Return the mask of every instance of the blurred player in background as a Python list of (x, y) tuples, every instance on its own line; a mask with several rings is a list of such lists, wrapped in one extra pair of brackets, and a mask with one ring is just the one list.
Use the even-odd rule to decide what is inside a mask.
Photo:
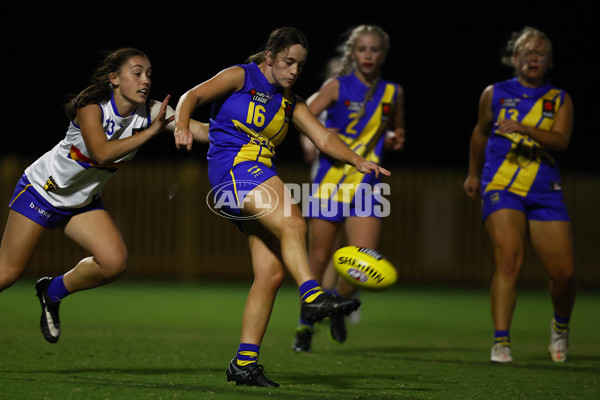
[[(104, 285), (117, 279), (126, 269), (128, 253), (118, 228), (102, 204), (101, 193), (105, 185), (115, 172), (132, 159), (141, 146), (166, 128), (174, 132), (173, 109), (168, 107), (169, 96), (161, 103), (150, 99), (152, 67), (148, 57), (138, 49), (124, 48), (110, 52), (94, 74), (90, 85), (66, 105), (66, 114), (71, 122), (64, 139), (27, 168), (17, 185), (9, 204), (10, 210), (0, 250), (0, 291), (10, 287), (23, 273), (43, 232), (60, 226), (66, 235), (91, 254), (63, 275), (54, 278), (44, 277), (37, 282), (36, 290), (42, 309), (40, 326), (43, 336), (50, 343), (58, 342), (61, 331), (59, 309), (62, 299), (75, 292)], [(207, 125), (193, 121), (192, 128), (196, 140), (207, 141)]]
[(557, 162), (559, 153), (566, 149), (571, 137), (573, 121), (573, 107), (571, 99), (566, 92), (553, 86), (546, 78), (546, 73), (552, 66), (552, 45), (544, 33), (526, 26), (522, 31), (514, 33), (507, 46), (507, 54), (502, 61), (515, 70), (515, 78), (488, 86), (481, 95), (478, 121), (473, 131), (470, 144), (469, 172), (464, 184), (465, 193), (475, 200), (481, 191), (482, 200), (482, 217), (493, 244), (496, 268), (491, 285), (491, 309), (495, 332), (495, 339), (491, 354), (491, 362), (512, 362), (509, 331), (516, 300), (516, 284), (523, 261), (525, 243), (528, 238), (543, 263), (551, 281), (550, 292), (554, 310), (551, 326), (551, 341), (548, 350), (553, 362), (565, 362), (568, 351), (569, 322), (575, 299), (574, 260), (573, 242), (570, 219), (564, 201)]
[[(371, 25), (361, 25), (354, 28), (341, 48), (342, 55), (332, 77), (326, 80), (318, 92), (309, 99), (308, 103), (311, 111), (322, 118), (326, 127), (353, 150), (373, 163), (379, 163), (385, 150), (401, 151), (405, 140), (404, 119), (404, 96), (402, 88), (397, 84), (381, 77), (381, 70), (390, 46), (388, 34), (379, 27)], [(382, 219), (374, 212), (379, 203), (372, 194), (361, 191), (344, 198), (345, 193), (341, 191), (325, 192), (323, 185), (350, 185), (354, 188), (361, 184), (375, 189), (375, 185), (380, 182), (380, 177), (357, 174), (346, 166), (323, 153), (319, 154), (316, 148), (305, 140), (302, 144), (306, 161), (316, 159), (312, 173), (312, 182), (319, 184), (319, 189), (312, 196), (327, 205), (327, 214), (323, 213), (321, 208), (310, 208), (306, 213), (309, 218), (309, 236), (308, 245), (310, 266), (318, 281), (325, 285), (324, 276), (334, 251), (342, 242), (338, 239), (342, 226), (345, 230), (348, 245), (377, 249)], [(295, 339), (292, 347), (295, 352), (310, 351), (314, 325), (300, 317)], [(328, 288), (336, 298), (351, 298), (357, 289), (335, 274), (334, 282)], [(347, 333), (344, 315), (330, 316), (330, 331), (332, 339), (341, 343), (346, 340)], [(361, 195), (371, 197), (358, 199)], [(367, 206), (366, 210), (358, 209)]]
[[(299, 287), (301, 302), (301, 313), (304, 318), (314, 322), (333, 314), (346, 314), (355, 310), (361, 304), (357, 299), (340, 300), (323, 292), (310, 270), (306, 252), (306, 224), (298, 206), (276, 200), (286, 198), (286, 188), (274, 169), (273, 160), (277, 146), (282, 142), (291, 123), (310, 138), (319, 150), (356, 168), (359, 172), (376, 176), (389, 172), (353, 152), (341, 141), (321, 125), (303, 101), (296, 97), (291, 88), (300, 74), (308, 56), (308, 43), (306, 37), (297, 29), (286, 27), (274, 30), (270, 35), (263, 51), (250, 57), (246, 64), (231, 66), (185, 93), (177, 104), (175, 141), (178, 148), (189, 148), (193, 142), (189, 127), (189, 118), (197, 107), (213, 102), (210, 122), (208, 159), (209, 177), (213, 189), (229, 187), (237, 203), (228, 207), (228, 215), (247, 236), (253, 265), (254, 281), (249, 293), (243, 314), (241, 338), (236, 356), (231, 361), (227, 370), (228, 381), (254, 386), (276, 387), (280, 386), (264, 375), (262, 366), (257, 363), (261, 344), (268, 324), (277, 291), (283, 280), (285, 267)], [(264, 204), (269, 206), (270, 212), (264, 213)]]

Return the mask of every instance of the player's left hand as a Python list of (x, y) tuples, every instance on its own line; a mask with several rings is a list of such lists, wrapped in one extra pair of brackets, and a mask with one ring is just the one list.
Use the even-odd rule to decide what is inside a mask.
[(372, 162), (367, 161), (363, 159), (363, 160), (356, 165), (357, 170), (362, 173), (367, 174), (374, 172), (376, 177), (379, 177), (379, 174), (384, 174), (382, 175), (391, 176), (391, 172), (384, 168), (379, 166), (376, 164)]
[(528, 133), (526, 127), (517, 121), (510, 119), (501, 119), (496, 124), (497, 132), (502, 133), (511, 133), (516, 132), (524, 134)]

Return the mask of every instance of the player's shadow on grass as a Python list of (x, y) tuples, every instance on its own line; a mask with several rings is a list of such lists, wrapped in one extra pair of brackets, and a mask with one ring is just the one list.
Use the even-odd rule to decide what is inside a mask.
[[(464, 353), (481, 352), (480, 348), (473, 347), (431, 346), (363, 346), (353, 348), (353, 352), (366, 354), (389, 355), (404, 355), (414, 353), (450, 353), (459, 352)], [(333, 352), (342, 354), (343, 353), (347, 353), (347, 350), (343, 350), (334, 350)]]
[[(41, 372), (46, 373), (67, 374), (65, 375), (74, 374), (90, 373), (113, 374), (144, 375), (160, 375), (183, 374), (191, 374), (206, 373), (207, 370), (196, 368), (153, 368), (149, 367), (133, 368), (103, 367), (98, 367), (94, 368), (86, 368), (64, 369), (41, 371), (29, 371), (38, 373)], [(223, 369), (221, 372), (225, 373)]]
[[(320, 370), (313, 370), (305, 373), (300, 373), (288, 374), (280, 372), (278, 374), (279, 382), (288, 386), (302, 388), (308, 385), (314, 385), (318, 387), (328, 387), (334, 390), (348, 390), (357, 389), (364, 390), (367, 381), (369, 381), (369, 376), (368, 372), (357, 373), (353, 374), (343, 373), (325, 373)], [(377, 381), (377, 392), (386, 392), (390, 394), (397, 393), (404, 393), (408, 391), (427, 392), (435, 391), (435, 389), (419, 387), (398, 387), (404, 382), (415, 382), (414, 375), (407, 374), (403, 375), (394, 370), (388, 374), (377, 373), (373, 375), (373, 381)], [(388, 386), (383, 382), (389, 382)]]
[[(131, 394), (131, 390), (140, 389), (141, 396), (136, 398), (146, 398), (147, 391), (165, 390), (171, 395), (175, 392), (181, 392), (192, 393), (196, 396), (201, 396), (206, 393), (231, 393), (233, 388), (242, 391), (244, 398), (256, 398), (263, 399), (265, 395), (264, 388), (260, 388), (244, 386), (237, 386), (232, 382), (227, 382), (224, 368), (136, 368), (98, 367), (94, 368), (78, 368), (43, 370), (11, 371), (15, 375), (5, 374), (1, 379), (5, 381), (31, 382), (32, 384), (53, 382), (58, 385), (67, 383), (78, 387), (84, 391), (107, 387), (112, 389), (121, 388)], [(168, 378), (169, 382), (160, 382), (151, 376), (174, 376), (174, 378)], [(57, 378), (52, 378), (53, 375), (65, 375), (64, 382), (58, 382)], [(35, 374), (32, 377), (22, 374)], [(43, 374), (39, 378), (36, 374)]]
[[(383, 358), (392, 358), (405, 361), (416, 362), (426, 362), (471, 365), (497, 365), (490, 362), (488, 356), (488, 348), (474, 347), (432, 347), (404, 346), (372, 347), (364, 346), (353, 349), (353, 352), (362, 354), (366, 357)], [(518, 358), (514, 363), (500, 366), (534, 370), (554, 370), (561, 367), (568, 371), (587, 372), (597, 372), (598, 368), (596, 364), (600, 362), (600, 357), (596, 356), (570, 356), (568, 362), (564, 364), (558, 364), (550, 361), (549, 355), (541, 355), (533, 358)], [(461, 353), (468, 356), (464, 358), (445, 358), (443, 354), (451, 354), (454, 353)], [(473, 358), (473, 353), (480, 353), (482, 356), (475, 360)], [(333, 352), (341, 355), (347, 352), (342, 350), (334, 350)], [(430, 354), (439, 355), (438, 357), (431, 357)], [(423, 353), (423, 357), (418, 356)]]
[[(198, 394), (205, 393), (231, 393), (232, 389), (238, 391), (243, 398), (253, 398), (264, 399), (266, 389), (271, 394), (277, 393), (277, 398), (294, 400), (298, 399), (298, 390), (302, 390), (302, 398), (307, 400), (323, 398), (321, 394), (306, 392), (306, 388), (316, 385), (330, 388), (334, 390), (348, 390), (363, 389), (367, 377), (364, 373), (348, 374), (327, 374), (320, 371), (309, 371), (305, 373), (278, 373), (276, 380), (282, 385), (281, 389), (270, 389), (235, 385), (235, 383), (226, 381), (225, 370), (218, 368), (132, 368), (99, 367), (95, 368), (76, 368), (49, 370), (21, 371), (11, 371), (18, 375), (2, 377), (7, 381), (18, 381), (35, 383), (51, 382), (60, 383), (48, 376), (52, 374), (64, 375), (70, 384), (89, 390), (106, 387), (114, 389), (116, 387), (128, 390), (137, 389), (144, 391), (168, 390), (171, 394), (178, 391)], [(378, 384), (378, 390), (361, 398), (366, 399), (378, 399), (379, 394), (384, 392), (388, 395), (403, 394), (410, 392), (431, 392), (436, 390), (422, 387), (399, 387), (400, 383), (414, 381), (414, 376), (395, 373), (385, 374), (378, 373), (374, 378)], [(167, 382), (160, 382), (150, 377), (155, 375), (172, 375), (178, 377)], [(23, 376), (24, 371), (28, 374), (45, 374), (41, 377), (33, 376)], [(389, 385), (382, 384), (382, 381), (388, 381)]]

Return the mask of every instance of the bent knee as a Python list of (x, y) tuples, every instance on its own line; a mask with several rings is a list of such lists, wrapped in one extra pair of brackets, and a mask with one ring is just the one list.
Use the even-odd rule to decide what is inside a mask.
[(0, 292), (4, 291), (10, 287), (19, 279), (20, 275), (21, 274), (14, 274), (0, 273)]
[(95, 258), (95, 260), (98, 264), (103, 272), (105, 278), (114, 279), (124, 274), (127, 268), (128, 260), (128, 254), (126, 250), (122, 251), (116, 252), (106, 256)]
[(0, 267), (0, 292), (10, 287), (20, 278), (24, 271), (26, 267), (13, 267), (3, 264)]

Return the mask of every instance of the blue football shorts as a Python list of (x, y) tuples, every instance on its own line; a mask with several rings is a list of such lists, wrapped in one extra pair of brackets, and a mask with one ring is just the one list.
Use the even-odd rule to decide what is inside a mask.
[(66, 221), (73, 216), (97, 209), (104, 209), (103, 203), (99, 197), (86, 206), (79, 208), (55, 208), (33, 188), (25, 174), (24, 174), (17, 184), (14, 192), (9, 204), (9, 208), (21, 214), (44, 227), (50, 229), (54, 229), (61, 223)]
[[(275, 167), (268, 167), (264, 164), (260, 162), (250, 161), (246, 161), (236, 165), (227, 173), (221, 177), (215, 177), (211, 175), (210, 164), (209, 165), (209, 178), (212, 188), (207, 198), (208, 205), (218, 214), (228, 218), (237, 224), (247, 219), (254, 219), (259, 216), (246, 216), (242, 215), (242, 209), (246, 195), (255, 188), (277, 174)], [(264, 199), (265, 211), (267, 213), (273, 199)], [(269, 192), (267, 189), (267, 196)]]
[(561, 191), (541, 193), (531, 193), (524, 197), (520, 196), (508, 191), (498, 190), (485, 192), (482, 196), (482, 220), (485, 221), (489, 215), (498, 210), (507, 208), (523, 212), (529, 220), (548, 221), (570, 221), (570, 219), (564, 199), (563, 195)]

